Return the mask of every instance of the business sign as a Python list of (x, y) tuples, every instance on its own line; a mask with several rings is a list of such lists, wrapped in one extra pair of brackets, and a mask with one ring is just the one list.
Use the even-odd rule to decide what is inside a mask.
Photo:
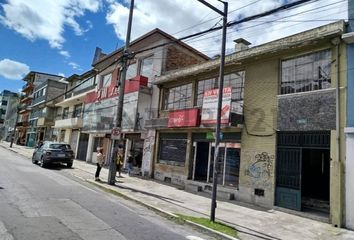
[(195, 108), (196, 109), (190, 109), (178, 110), (169, 112), (168, 125), (168, 127), (194, 127), (199, 125), (199, 109)]
[[(204, 92), (203, 102), (202, 109), (201, 124), (205, 125), (216, 124), (217, 117), (218, 97), (218, 89), (211, 89), (213, 90), (208, 90)], [(232, 89), (231, 87), (227, 87), (223, 89), (222, 107), (221, 110), (221, 124), (225, 124), (229, 123), (229, 118), (230, 114), (231, 104)]]

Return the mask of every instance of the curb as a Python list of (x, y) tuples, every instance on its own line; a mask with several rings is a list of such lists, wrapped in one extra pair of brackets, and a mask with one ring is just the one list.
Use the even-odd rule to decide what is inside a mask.
[(149, 209), (169, 219), (182, 221), (187, 224), (198, 229), (208, 233), (210, 235), (217, 238), (217, 239), (232, 240), (239, 240), (239, 239), (214, 230), (188, 220), (185, 220), (174, 214), (157, 207), (151, 205), (143, 202), (140, 200), (118, 191), (105, 186), (106, 185), (100, 184), (92, 180), (81, 178), (82, 179), (87, 182), (107, 192), (112, 194), (117, 195), (127, 200), (128, 200), (132, 201)]

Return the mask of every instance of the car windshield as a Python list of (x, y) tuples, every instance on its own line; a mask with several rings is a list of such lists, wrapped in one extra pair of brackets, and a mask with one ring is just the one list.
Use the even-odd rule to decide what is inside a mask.
[(71, 149), (70, 145), (66, 144), (51, 144), (50, 143), (49, 148), (54, 149), (66, 150), (70, 150)]

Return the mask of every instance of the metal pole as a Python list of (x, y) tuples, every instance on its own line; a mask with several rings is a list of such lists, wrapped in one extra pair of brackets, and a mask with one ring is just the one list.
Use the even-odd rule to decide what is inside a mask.
[[(115, 124), (115, 127), (121, 128), (122, 122), (124, 95), (125, 82), (126, 78), (127, 64), (130, 54), (129, 50), (131, 31), (133, 13), (134, 5), (134, 0), (131, 0), (127, 32), (124, 51), (122, 58), (122, 64), (120, 78), (118, 83), (117, 81), (117, 87), (119, 87), (117, 110), (117, 116)], [(108, 177), (108, 185), (115, 185), (116, 167), (116, 157), (115, 159), (116, 153), (117, 143), (120, 140), (113, 140), (112, 143), (110, 158), (110, 163)]]
[(213, 182), (212, 195), (211, 208), (210, 221), (215, 221), (216, 200), (217, 194), (217, 177), (218, 173), (216, 167), (217, 169), (217, 164), (218, 158), (219, 148), (221, 128), (221, 113), (223, 93), (224, 79), (225, 52), (226, 44), (227, 21), (228, 3), (226, 2), (222, 2), (224, 5), (223, 23), (222, 36), (222, 45), (221, 49), (220, 68), (219, 78), (218, 91), (218, 96), (217, 119), (216, 125), (215, 144), (215, 148), (213, 162)]

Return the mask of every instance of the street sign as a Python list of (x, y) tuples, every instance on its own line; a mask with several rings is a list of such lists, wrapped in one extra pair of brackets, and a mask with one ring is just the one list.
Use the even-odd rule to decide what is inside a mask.
[(121, 136), (121, 129), (118, 127), (114, 127), (112, 130), (111, 135), (111, 139), (114, 140), (119, 140)]

